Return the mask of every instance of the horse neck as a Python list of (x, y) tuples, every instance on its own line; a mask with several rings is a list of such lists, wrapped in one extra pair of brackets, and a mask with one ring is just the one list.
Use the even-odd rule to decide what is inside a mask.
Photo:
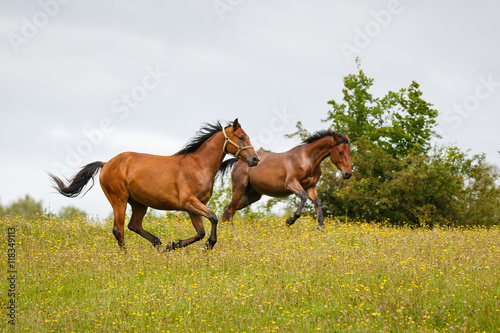
[(328, 157), (335, 143), (332, 137), (327, 136), (304, 146), (303, 148), (305, 152), (306, 156), (308, 156), (314, 169), (318, 167), (323, 160)]
[(203, 159), (204, 163), (203, 164), (207, 166), (207, 168), (214, 177), (218, 171), (224, 157), (223, 146), (225, 140), (221, 131), (220, 131), (215, 134), (199, 147), (193, 155)]

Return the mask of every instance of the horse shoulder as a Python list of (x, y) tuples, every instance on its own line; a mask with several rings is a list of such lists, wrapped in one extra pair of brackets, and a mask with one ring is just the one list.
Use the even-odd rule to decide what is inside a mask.
[(301, 174), (300, 181), (304, 188), (315, 187), (320, 178), (322, 173), (322, 169), (318, 166), (314, 166), (310, 161), (306, 161), (305, 163), (304, 161), (300, 174)]

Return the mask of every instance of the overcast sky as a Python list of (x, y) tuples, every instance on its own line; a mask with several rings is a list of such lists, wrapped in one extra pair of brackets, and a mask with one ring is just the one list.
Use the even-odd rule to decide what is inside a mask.
[(486, 153), (489, 162), (499, 164), (500, 92), (500, 1), (319, 1), (278, 0), (274, 1), (222, 0), (132, 1), (56, 0), (22, 1), (0, 0), (0, 97), (2, 114), (0, 181), (0, 201), (4, 206), (28, 193), (56, 213), (61, 206), (76, 206), (92, 214), (109, 215), (111, 208), (98, 184), (82, 199), (69, 199), (52, 192), (46, 171), (72, 176), (81, 166), (94, 161), (107, 161), (124, 150), (169, 155), (179, 150), (205, 122), (238, 118), (255, 145), (278, 151), (288, 150), (298, 142), (282, 138), (284, 134), (293, 132), (295, 123), (300, 120), (310, 132), (327, 127), (321, 121), (329, 109), (328, 100), (342, 100), (343, 77), (357, 71), (353, 59), (359, 55), (364, 73), (375, 79), (372, 94), (380, 98), (388, 91), (407, 87), (413, 81), (418, 81), (424, 98), (440, 111), (438, 131), (443, 137), (442, 143), (453, 143), (474, 153)]

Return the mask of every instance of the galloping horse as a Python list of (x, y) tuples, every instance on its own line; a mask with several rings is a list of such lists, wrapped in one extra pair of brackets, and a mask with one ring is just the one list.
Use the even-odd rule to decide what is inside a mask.
[(128, 152), (122, 153), (107, 162), (93, 162), (84, 167), (66, 184), (60, 179), (49, 173), (55, 188), (59, 193), (68, 197), (77, 197), (89, 181), (101, 170), (99, 179), (102, 188), (114, 211), (114, 224), (113, 233), (120, 247), (124, 249), (124, 226), (127, 203), (133, 208), (128, 228), (150, 241), (155, 246), (161, 245), (161, 241), (142, 227), (143, 218), (149, 207), (161, 210), (179, 210), (188, 212), (197, 234), (189, 239), (169, 243), (165, 249), (170, 250), (187, 246), (204, 238), (205, 232), (202, 216), (208, 218), (211, 223), (211, 233), (206, 245), (206, 249), (212, 249), (217, 240), (217, 215), (205, 206), (212, 194), (214, 180), (225, 155), (230, 153), (250, 167), (257, 165), (260, 159), (251, 145), (249, 138), (236, 119), (231, 125), (224, 127), (219, 123), (209, 124), (199, 130), (183, 149), (171, 156), (161, 156)]
[(314, 203), (317, 213), (319, 223), (318, 228), (322, 229), (324, 221), (316, 186), (322, 172), (319, 164), (330, 155), (331, 160), (341, 172), (344, 179), (350, 178), (352, 174), (350, 158), (351, 152), (347, 135), (342, 135), (331, 130), (323, 130), (316, 133), (305, 140), (299, 145), (286, 152), (278, 153), (258, 152), (261, 161), (258, 166), (250, 169), (244, 164), (235, 159), (224, 161), (219, 171), (222, 175), (229, 169), (234, 166), (232, 173), (232, 201), (225, 207), (222, 221), (232, 221), (235, 212), (259, 200), (263, 194), (274, 197), (284, 197), (294, 194), (299, 195), (301, 202), (296, 212), (285, 220), (288, 226), (292, 225), (300, 216), (304, 205), (308, 198)]

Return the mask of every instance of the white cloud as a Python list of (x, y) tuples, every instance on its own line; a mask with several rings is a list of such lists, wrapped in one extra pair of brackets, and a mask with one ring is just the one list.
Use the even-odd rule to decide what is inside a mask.
[(71, 135), (69, 131), (63, 128), (59, 127), (49, 130), (48, 133), (49, 137), (50, 137), (58, 141), (62, 141), (63, 142), (67, 140), (71, 137)]
[[(356, 71), (356, 67), (346, 61), (339, 47), (340, 42), (352, 42), (355, 27), (363, 28), (372, 17), (370, 13), (386, 8), (388, 1), (341, 3), (326, 0), (308, 3), (302, 1), (244, 2), (220, 20), (211, 2), (178, 2), (136, 1), (104, 2), (90, 1), (70, 1), (20, 52), (14, 54), (5, 37), (0, 42), (0, 87), (1, 113), (6, 124), (0, 132), (0, 140), (9, 144), (2, 148), (10, 155), (22, 150), (23, 173), (26, 178), (50, 167), (52, 161), (64, 161), (68, 148), (85, 139), (82, 133), (97, 127), (102, 118), (111, 118), (114, 128), (84, 160), (108, 159), (120, 152), (129, 150), (148, 153), (167, 155), (177, 152), (204, 122), (239, 117), (247, 134), (257, 137), (268, 124), (274, 108), (286, 107), (311, 130), (325, 128), (326, 124), (320, 122), (329, 108), (327, 100), (342, 98), (343, 76)], [(495, 2), (444, 1), (437, 3), (403, 1), (404, 8), (361, 53), (362, 70), (374, 79), (374, 95), (408, 86), (413, 79), (419, 83), (427, 100), (443, 111), (472, 93), (478, 77), (491, 75), (500, 81), (499, 44), (494, 42), (500, 23), (496, 18), (500, 4)], [(159, 65), (172, 75), (125, 119), (118, 119), (111, 109), (112, 102), (141, 82), (147, 66)], [(497, 109), (500, 93), (496, 91), (456, 132), (442, 126), (449, 140), (461, 142), (460, 133), (493, 137), (498, 134)], [(36, 3), (4, 1), (0, 18), (0, 35), (18, 31), (23, 17), (30, 17), (40, 8)], [(476, 153), (486, 151), (498, 163), (498, 145), (493, 139), (463, 142)], [(37, 177), (19, 192), (45, 193), (47, 185)], [(3, 190), (15, 188), (17, 184), (0, 166), (0, 182)], [(277, 139), (265, 148), (285, 151), (297, 142)], [(81, 202), (89, 212), (100, 198)], [(47, 160), (28, 164), (33, 155)]]
[(105, 144), (109, 149), (123, 152), (124, 151), (133, 151), (142, 153), (146, 153), (162, 155), (172, 155), (181, 149), (185, 143), (173, 137), (161, 133), (144, 130), (124, 131), (126, 130), (116, 130), (106, 136), (105, 140)]

